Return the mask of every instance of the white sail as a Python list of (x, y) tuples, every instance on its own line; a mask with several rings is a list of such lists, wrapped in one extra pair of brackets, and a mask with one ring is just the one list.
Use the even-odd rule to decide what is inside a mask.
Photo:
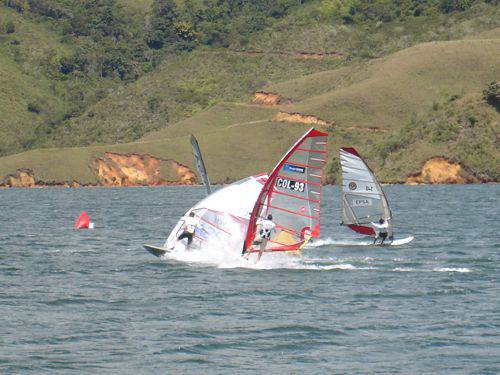
[[(264, 184), (269, 177), (265, 174), (261, 174), (243, 179), (218, 190), (199, 202), (186, 213), (186, 217), (191, 212), (195, 212), (195, 217), (199, 219), (194, 240), (192, 246), (194, 248), (199, 248), (209, 243), (216, 245), (219, 244), (224, 244), (229, 247), (240, 248), (245, 236), (249, 218), (255, 202)], [(183, 228), (184, 220), (181, 218), (168, 237), (164, 246), (169, 249), (177, 248), (182, 249), (185, 244), (176, 240), (181, 233)]]
[[(386, 198), (381, 186), (377, 181), (373, 173), (358, 153), (354, 148), (341, 148), (340, 155), (342, 171), (342, 207), (343, 224), (348, 226), (353, 230), (359, 233), (367, 235), (376, 235), (370, 222), (378, 222), (381, 218), (390, 222), (392, 215)], [(392, 237), (392, 226), (390, 224), (388, 234)]]

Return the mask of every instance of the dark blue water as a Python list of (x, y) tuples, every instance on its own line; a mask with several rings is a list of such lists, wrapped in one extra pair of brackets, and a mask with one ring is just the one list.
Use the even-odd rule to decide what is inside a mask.
[[(398, 237), (417, 236), (409, 246), (395, 247), (339, 246), (353, 242), (354, 236), (339, 225), (339, 188), (325, 189), (321, 246), (307, 250), (302, 260), (278, 261), (265, 260), (266, 268), (233, 266), (228, 262), (208, 264), (193, 258), (186, 262), (156, 259), (141, 248), (143, 243), (161, 244), (178, 217), (203, 196), (203, 188), (163, 188), (0, 190), (0, 373), (241, 373), (478, 373), (500, 373), (500, 294), (499, 185), (474, 186), (390, 186), (385, 188), (393, 210)], [(76, 217), (85, 208), (96, 223), (96, 230), (76, 232), (72, 228)]]

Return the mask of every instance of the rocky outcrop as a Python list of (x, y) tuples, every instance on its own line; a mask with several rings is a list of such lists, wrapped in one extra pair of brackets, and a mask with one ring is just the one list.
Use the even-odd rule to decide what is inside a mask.
[(406, 184), (458, 184), (475, 183), (479, 182), (478, 179), (466, 171), (460, 164), (451, 162), (442, 157), (436, 157), (428, 160), (424, 163), (420, 171), (409, 176), (406, 180)]
[(321, 119), (316, 116), (297, 113), (289, 113), (280, 111), (275, 115), (274, 119), (275, 121), (286, 122), (299, 123), (317, 125), (333, 125), (333, 122)]
[(92, 186), (149, 186), (172, 185), (191, 185), (196, 183), (196, 175), (187, 167), (173, 160), (168, 160), (157, 158), (153, 156), (145, 154), (125, 154), (106, 152), (104, 157), (93, 160), (90, 166), (96, 176), (98, 182), (91, 184), (82, 184), (76, 181), (45, 181), (37, 179), (33, 171), (28, 169), (20, 169), (13, 173), (6, 176), (0, 184), (0, 187), (69, 187)]
[(51, 181), (44, 181), (37, 179), (33, 171), (29, 169), (24, 168), (18, 170), (15, 172), (4, 177), (3, 181), (0, 183), (0, 187), (15, 188), (32, 188), (55, 187), (79, 187), (83, 185), (75, 181), (65, 181), (61, 182)]
[(196, 184), (196, 176), (189, 168), (172, 160), (161, 159), (147, 154), (123, 154), (107, 152), (103, 158), (97, 158), (92, 162), (92, 167), (100, 184), (106, 186), (149, 186), (179, 184)]
[(290, 104), (292, 101), (289, 99), (283, 97), (278, 93), (271, 92), (257, 91), (254, 95), (252, 99), (252, 104), (267, 105), (273, 106), (285, 104)]
[(15, 173), (7, 175), (2, 181), (2, 185), (8, 187), (34, 187), (36, 184), (36, 180), (32, 170), (26, 169), (18, 169)]

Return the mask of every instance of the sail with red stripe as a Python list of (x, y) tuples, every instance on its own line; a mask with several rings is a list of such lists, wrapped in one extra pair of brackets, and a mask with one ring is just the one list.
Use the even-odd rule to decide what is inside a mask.
[[(361, 234), (374, 236), (375, 232), (370, 222), (377, 222), (381, 219), (389, 221), (392, 215), (386, 198), (381, 186), (376, 179), (374, 174), (359, 154), (354, 148), (340, 148), (340, 154), (342, 173), (342, 217), (343, 219), (342, 224), (346, 225), (351, 229)], [(390, 225), (388, 233), (392, 236), (392, 226)]]
[(275, 167), (263, 187), (252, 211), (243, 248), (243, 253), (254, 252), (253, 243), (256, 235), (258, 219), (272, 214), (276, 229), (266, 247), (265, 251), (295, 251), (300, 249), (308, 242), (311, 237), (318, 237), (320, 230), (320, 208), (323, 178), (323, 170), (327, 160), (327, 133), (321, 132), (312, 128), (302, 136)]

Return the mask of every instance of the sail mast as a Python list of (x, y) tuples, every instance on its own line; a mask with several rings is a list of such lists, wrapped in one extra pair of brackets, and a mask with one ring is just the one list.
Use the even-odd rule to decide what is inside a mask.
[(196, 164), (204, 185), (206, 189), (207, 195), (211, 195), (211, 188), (210, 183), (206, 169), (198, 142), (194, 135), (190, 135), (190, 142), (192, 146), (194, 158), (195, 158)]

